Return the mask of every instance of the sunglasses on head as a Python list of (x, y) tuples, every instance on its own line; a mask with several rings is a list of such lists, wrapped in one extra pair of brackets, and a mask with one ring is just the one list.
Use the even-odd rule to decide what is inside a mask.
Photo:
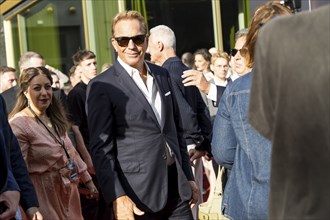
[(138, 35), (130, 37), (114, 37), (114, 38), (117, 42), (119, 46), (123, 47), (127, 47), (129, 43), (130, 39), (131, 40), (133, 41), (135, 45), (139, 45), (143, 44), (146, 37), (146, 35), (144, 34), (140, 35)]
[(231, 49), (230, 54), (233, 58), (239, 51), (241, 55), (241, 56), (245, 56), (246, 55), (248, 51), (247, 52), (247, 48), (238, 49), (240, 50), (233, 48), (235, 49)]

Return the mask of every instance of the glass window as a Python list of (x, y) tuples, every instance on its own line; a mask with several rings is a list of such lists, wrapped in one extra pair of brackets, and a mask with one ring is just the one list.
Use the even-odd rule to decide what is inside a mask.
[(72, 55), (80, 48), (84, 48), (84, 44), (83, 21), (81, 1), (65, 1), (61, 0), (57, 1), (45, 0), (40, 2), (27, 9), (20, 14), (21, 18), (20, 24), (22, 28), (22, 38), (23, 50), (38, 52), (44, 56), (47, 64), (59, 69), (66, 74), (72, 65)]

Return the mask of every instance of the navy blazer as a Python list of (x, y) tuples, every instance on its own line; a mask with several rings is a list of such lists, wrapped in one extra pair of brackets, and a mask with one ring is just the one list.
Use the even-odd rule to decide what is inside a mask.
[(181, 59), (176, 56), (168, 59), (163, 63), (162, 67), (168, 70), (172, 83), (175, 94), (178, 101), (181, 113), (183, 120), (183, 126), (185, 130), (186, 134), (186, 139), (187, 145), (192, 144), (196, 144), (196, 149), (208, 151), (211, 154), (211, 148), (210, 144), (212, 137), (212, 127), (210, 115), (209, 110), (204, 101), (197, 87), (193, 86), (185, 87), (182, 82), (182, 75), (184, 71), (190, 69), (182, 63)]
[(0, 94), (0, 111), (1, 129), (3, 133), (3, 139), (6, 149), (8, 156), (10, 159), (10, 163), (15, 179), (18, 184), (21, 191), (21, 197), (20, 204), (24, 210), (26, 210), (31, 207), (37, 207), (39, 206), (36, 193), (33, 185), (30, 179), (28, 171), (24, 160), (22, 156), (20, 147), (16, 137), (13, 133), (11, 128), (8, 122), (6, 107), (3, 97)]
[(153, 64), (147, 63), (160, 94), (162, 102), (162, 124), (159, 124), (149, 103), (133, 80), (118, 61), (104, 73), (97, 76), (89, 82), (87, 90), (87, 98), (86, 107), (88, 118), (88, 125), (90, 129), (90, 142), (89, 149), (95, 167), (98, 180), (105, 200), (108, 204), (122, 195), (128, 195), (141, 210), (148, 212), (156, 212), (164, 208), (167, 201), (168, 191), (167, 165), (165, 150), (166, 142), (174, 153), (178, 175), (178, 189), (182, 200), (187, 201), (191, 199), (192, 192), (188, 180), (194, 180), (184, 138), (180, 115), (177, 103), (171, 89), (170, 81), (168, 72), (163, 68)]

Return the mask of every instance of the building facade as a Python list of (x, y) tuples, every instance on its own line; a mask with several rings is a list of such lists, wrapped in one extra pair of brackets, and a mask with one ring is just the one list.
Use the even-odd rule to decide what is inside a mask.
[[(72, 55), (79, 49), (89, 49), (96, 53), (99, 68), (105, 63), (113, 63), (115, 59), (115, 54), (111, 44), (111, 21), (114, 15), (120, 11), (133, 9), (141, 12), (147, 21), (148, 29), (160, 24), (165, 24), (174, 30), (177, 40), (177, 52), (179, 56), (185, 52), (193, 52), (201, 48), (216, 47), (221, 50), (228, 52), (234, 45), (234, 34), (237, 30), (248, 26), (250, 17), (257, 5), (261, 4), (267, 0), (155, 0), (0, 0), (0, 64), (18, 68), (18, 61), (21, 54), (27, 51), (36, 51), (45, 57), (46, 63), (59, 69), (66, 74), (72, 65)], [(306, 10), (311, 7), (310, 0), (302, 0), (302, 8)], [(316, 8), (329, 0), (313, 0)]]

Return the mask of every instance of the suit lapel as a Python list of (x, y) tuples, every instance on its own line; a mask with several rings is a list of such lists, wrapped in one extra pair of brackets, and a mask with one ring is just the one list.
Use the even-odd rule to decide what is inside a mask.
[(114, 66), (116, 68), (115, 75), (117, 75), (119, 84), (128, 95), (133, 98), (136, 99), (136, 103), (138, 103), (142, 108), (146, 110), (146, 112), (150, 115), (157, 125), (159, 125), (159, 124), (152, 108), (142, 92), (131, 77), (129, 75), (123, 67), (117, 62), (116, 62)]

